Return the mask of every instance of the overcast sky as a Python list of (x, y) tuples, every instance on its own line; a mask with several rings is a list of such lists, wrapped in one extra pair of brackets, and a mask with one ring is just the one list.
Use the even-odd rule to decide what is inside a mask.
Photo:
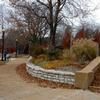
[[(96, 6), (97, 6), (96, 10), (91, 13), (93, 14), (91, 18), (90, 16), (88, 19), (88, 21), (92, 22), (93, 21), (99, 24), (100, 24), (100, 0), (89, 0), (91, 1), (89, 5), (91, 9), (95, 7)], [(7, 9), (11, 8), (9, 6), (9, 0), (0, 0), (0, 5), (3, 5), (1, 4), (5, 5), (4, 10), (5, 8), (5, 14), (4, 12), (5, 16), (7, 13)], [(0, 7), (0, 13), (2, 9)], [(26, 0), (29, 1), (31, 0)], [(85, 0), (84, 1), (85, 3)], [(86, 1), (87, 1), (88, 0), (86, 0)], [(77, 22), (76, 21), (76, 23), (77, 23)]]
[[(93, 8), (97, 5), (97, 9), (93, 12), (93, 19), (98, 23), (100, 23), (100, 0), (90, 0), (91, 1), (89, 5), (92, 9)], [(9, 0), (0, 0), (0, 5), (3, 4), (6, 6), (7, 9), (9, 6)], [(26, 0), (29, 1), (31, 0)], [(83, 1), (85, 2), (85, 0)], [(44, 1), (45, 0), (43, 0), (43, 1)], [(86, 0), (87, 1), (89, 0)], [(0, 8), (0, 10), (1, 10), (1, 9)]]

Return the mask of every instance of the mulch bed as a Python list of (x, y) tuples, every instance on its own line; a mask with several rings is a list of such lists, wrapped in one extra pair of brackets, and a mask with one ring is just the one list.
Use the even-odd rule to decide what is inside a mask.
[(19, 76), (20, 75), (21, 78), (25, 81), (29, 83), (35, 83), (42, 87), (46, 87), (55, 88), (62, 88), (73, 89), (76, 87), (73, 85), (66, 84), (55, 82), (54, 82), (42, 79), (34, 77), (27, 73), (26, 69), (26, 65), (24, 64), (22, 64), (16, 67), (16, 72)]

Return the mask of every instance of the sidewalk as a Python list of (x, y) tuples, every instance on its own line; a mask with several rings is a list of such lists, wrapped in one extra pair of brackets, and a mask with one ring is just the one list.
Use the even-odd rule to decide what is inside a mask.
[(4, 65), (0, 65), (0, 100), (100, 100), (100, 94), (91, 92), (87, 90), (86, 91), (82, 90), (63, 89), (57, 89), (45, 88), (37, 86), (37, 84), (33, 83), (26, 83), (26, 81), (22, 80), (16, 73), (16, 72), (15, 68), (19, 65), (26, 62), (27, 58), (17, 58), (15, 59), (9, 61), (11, 62), (8, 62), (8, 63)]

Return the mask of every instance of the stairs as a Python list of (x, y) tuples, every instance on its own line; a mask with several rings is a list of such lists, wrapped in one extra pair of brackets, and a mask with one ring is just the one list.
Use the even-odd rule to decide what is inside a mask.
[(94, 77), (94, 81), (92, 83), (90, 87), (89, 85), (89, 89), (95, 92), (99, 92), (100, 94), (100, 66), (99, 68), (95, 73)]
[(95, 72), (94, 79), (94, 80), (92, 84), (94, 86), (100, 87), (100, 68)]

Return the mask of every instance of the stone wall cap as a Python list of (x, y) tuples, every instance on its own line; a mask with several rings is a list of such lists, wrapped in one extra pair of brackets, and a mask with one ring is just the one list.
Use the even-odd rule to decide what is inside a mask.
[(83, 72), (84, 73), (85, 72), (86, 73), (94, 71), (96, 68), (96, 67), (100, 65), (100, 57), (96, 57), (93, 61), (88, 64), (85, 68), (82, 68), (84, 69), (78, 72)]

